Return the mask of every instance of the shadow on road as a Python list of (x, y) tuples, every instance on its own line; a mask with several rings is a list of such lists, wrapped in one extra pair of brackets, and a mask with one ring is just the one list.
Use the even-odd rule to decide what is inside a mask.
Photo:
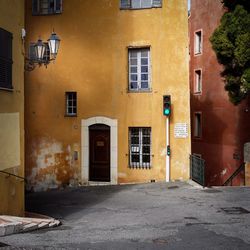
[(53, 217), (57, 219), (63, 220), (67, 220), (67, 218), (71, 218), (74, 214), (85, 209), (88, 209), (97, 205), (110, 198), (115, 194), (121, 191), (133, 189), (134, 185), (118, 185), (116, 186), (90, 186), (74, 188), (68, 188), (61, 190), (51, 190), (46, 192), (28, 193), (26, 195), (26, 202), (25, 200), (26, 211), (37, 213)]

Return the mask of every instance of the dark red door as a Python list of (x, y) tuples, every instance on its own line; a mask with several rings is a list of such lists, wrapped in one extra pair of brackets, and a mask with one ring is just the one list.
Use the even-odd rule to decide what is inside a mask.
[(89, 177), (90, 181), (100, 181), (109, 182), (110, 180), (110, 127), (102, 124), (96, 124), (89, 127), (89, 143), (90, 147), (89, 158), (90, 165), (89, 173)]

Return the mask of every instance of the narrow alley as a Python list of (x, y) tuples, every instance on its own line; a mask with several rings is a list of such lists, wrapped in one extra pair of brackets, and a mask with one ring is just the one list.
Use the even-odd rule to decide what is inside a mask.
[(52, 229), (34, 231), (29, 233), (7, 236), (0, 239), (1, 243), (11, 246), (9, 249), (117, 249), (220, 249), (250, 249), (250, 187), (224, 187), (205, 189), (183, 182), (173, 182), (171, 183), (158, 183), (134, 185), (102, 186), (97, 186), (74, 188), (27, 194), (27, 209), (33, 212), (49, 215), (61, 221), (62, 225)]

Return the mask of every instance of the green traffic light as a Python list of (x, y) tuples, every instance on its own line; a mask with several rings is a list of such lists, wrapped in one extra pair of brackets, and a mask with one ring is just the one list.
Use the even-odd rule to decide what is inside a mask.
[(169, 157), (171, 153), (170, 150), (170, 146), (168, 144), (167, 149), (167, 154)]
[(170, 109), (165, 109), (164, 112), (165, 115), (169, 115), (170, 113)]

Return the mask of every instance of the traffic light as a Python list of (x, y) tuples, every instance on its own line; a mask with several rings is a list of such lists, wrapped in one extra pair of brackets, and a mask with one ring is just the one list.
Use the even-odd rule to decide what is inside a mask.
[(164, 95), (163, 98), (163, 115), (168, 116), (170, 116), (171, 112), (171, 96), (169, 95)]
[(167, 154), (169, 157), (171, 153), (170, 146), (169, 144), (167, 147)]

